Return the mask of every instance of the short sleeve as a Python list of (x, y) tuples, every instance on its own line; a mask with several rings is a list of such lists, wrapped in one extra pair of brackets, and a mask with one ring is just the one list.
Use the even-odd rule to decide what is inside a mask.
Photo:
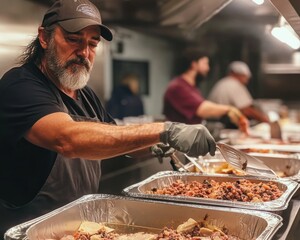
[(232, 78), (226, 77), (228, 78), (221, 79), (214, 87), (211, 92), (209, 96), (209, 99), (214, 102), (221, 104), (231, 105), (241, 109), (246, 107), (252, 105), (253, 101), (253, 99), (248, 90), (245, 86), (236, 80)]
[(34, 124), (37, 121), (41, 118), (49, 114), (56, 112), (64, 112), (63, 108), (56, 99), (54, 92), (49, 89), (49, 84), (51, 84), (36, 78), (28, 73), (21, 73), (10, 72), (5, 75), (1, 81), (0, 94), (0, 125), (7, 127), (1, 130), (2, 139), (16, 143)]
[(199, 106), (203, 103), (204, 99), (199, 91), (195, 90), (197, 89), (191, 91), (191, 89), (183, 86), (179, 87), (179, 85), (174, 85), (169, 88), (167, 92), (166, 91), (165, 99), (168, 103), (172, 105), (173, 108), (187, 118), (190, 119), (194, 117), (197, 110)]
[(232, 87), (231, 95), (230, 93), (232, 104), (232, 105), (240, 109), (247, 107), (253, 104), (253, 99), (246, 87), (242, 86), (235, 85), (237, 86), (233, 88)]

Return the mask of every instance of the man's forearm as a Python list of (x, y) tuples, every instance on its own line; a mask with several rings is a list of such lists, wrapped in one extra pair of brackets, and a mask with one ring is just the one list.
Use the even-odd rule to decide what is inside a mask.
[(266, 115), (262, 112), (258, 110), (251, 106), (244, 108), (241, 110), (248, 118), (258, 120), (256, 121), (263, 122), (269, 122), (268, 116)]
[(66, 155), (71, 155), (71, 157), (79, 156), (90, 159), (103, 159), (143, 149), (159, 142), (159, 135), (163, 130), (163, 123), (155, 123), (139, 125), (123, 126), (118, 126), (96, 123), (78, 123), (75, 129), (70, 129), (70, 136), (75, 136), (71, 138), (71, 148), (65, 152)]
[(73, 121), (71, 117), (64, 113), (54, 113), (46, 116), (37, 121), (25, 136), (28, 141), (35, 145), (52, 150), (70, 158), (79, 157), (89, 159), (104, 159), (138, 150), (152, 145), (159, 142), (159, 135), (164, 129), (164, 123), (153, 123), (141, 125), (119, 126), (104, 123), (86, 122), (79, 122)]
[(197, 110), (197, 116), (204, 118), (204, 119), (209, 118), (218, 118), (226, 114), (229, 110), (229, 106), (220, 104), (217, 104), (207, 100), (205, 100), (199, 107)]

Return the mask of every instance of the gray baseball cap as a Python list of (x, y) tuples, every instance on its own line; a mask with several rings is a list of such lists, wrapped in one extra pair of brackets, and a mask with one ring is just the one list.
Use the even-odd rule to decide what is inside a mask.
[(42, 26), (43, 27), (51, 26), (53, 24), (58, 23), (62, 28), (68, 32), (77, 32), (88, 26), (95, 25), (99, 25), (101, 32), (101, 36), (108, 41), (111, 41), (113, 37), (111, 30), (106, 26), (102, 24), (100, 12), (96, 6), (88, 0), (56, 0), (54, 3), (45, 14), (43, 19)]

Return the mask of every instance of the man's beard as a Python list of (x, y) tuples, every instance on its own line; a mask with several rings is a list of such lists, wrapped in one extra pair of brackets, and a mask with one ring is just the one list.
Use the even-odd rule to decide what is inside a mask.
[(78, 57), (64, 62), (60, 61), (57, 54), (57, 50), (54, 43), (52, 38), (49, 43), (49, 47), (46, 51), (45, 57), (49, 68), (58, 80), (62, 87), (72, 91), (80, 89), (85, 87), (90, 77), (90, 73), (91, 71), (92, 65), (89, 60)]

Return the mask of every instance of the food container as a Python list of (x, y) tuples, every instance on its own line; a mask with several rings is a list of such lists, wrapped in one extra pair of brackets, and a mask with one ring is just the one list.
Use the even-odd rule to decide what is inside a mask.
[(289, 157), (299, 158), (300, 149), (300, 145), (298, 144), (235, 144), (237, 145), (233, 145), (233, 147), (248, 153), (277, 153), (285, 155)]
[(256, 136), (258, 135), (247, 136), (239, 130), (237, 129), (222, 129), (220, 135), (221, 140), (220, 141), (231, 145), (236, 144), (258, 144), (266, 142), (264, 141), (269, 141), (269, 135), (264, 137), (260, 135)]
[(131, 198), (118, 196), (106, 195), (87, 195), (65, 206), (28, 223), (22, 224), (10, 229), (6, 234), (5, 240), (20, 239), (40, 240), (41, 239), (59, 239), (65, 235), (72, 234), (77, 230), (82, 221), (89, 221), (115, 223), (116, 227), (119, 223), (124, 228), (124, 224), (128, 225), (128, 229), (142, 229), (150, 232), (156, 229), (161, 229), (165, 226), (171, 227), (175, 227), (184, 222), (189, 218), (193, 218), (198, 221), (202, 220), (206, 217), (208, 222), (218, 227), (225, 227), (229, 230), (229, 234), (235, 235), (244, 240), (255, 239), (259, 240), (266, 239), (271, 239), (272, 237), (282, 224), (282, 218), (275, 214), (266, 212), (235, 209), (233, 208), (215, 207), (177, 203), (172, 203)]
[[(253, 156), (261, 160), (276, 173), (277, 173), (279, 177), (283, 177), (292, 180), (296, 181), (300, 184), (300, 159), (292, 158), (287, 157), (287, 155), (281, 154), (273, 154), (253, 153), (249, 153), (249, 155)], [(231, 173), (225, 169), (222, 169), (222, 166), (226, 165), (226, 161), (219, 151), (216, 151), (215, 156), (207, 155), (202, 157), (196, 158), (195, 159), (200, 165), (205, 172), (206, 173)], [(185, 168), (192, 172), (200, 172), (192, 163), (185, 164)], [(181, 172), (184, 169), (180, 169)]]
[(249, 137), (239, 131), (235, 129), (225, 129), (221, 130), (220, 135), (220, 139), (229, 139), (233, 144), (266, 143), (271, 143), (269, 144), (276, 143), (299, 143), (300, 123), (291, 123), (280, 121), (279, 124), (281, 132), (281, 140), (272, 138), (271, 132), (271, 128), (269, 123), (261, 123), (251, 127), (249, 130)]
[[(296, 181), (300, 184), (300, 159), (285, 157), (284, 157), (280, 154), (261, 154), (257, 153), (252, 156), (256, 157), (261, 160), (268, 166), (273, 170), (276, 172), (282, 173), (283, 171), (285, 178), (290, 179)], [(252, 154), (248, 154), (251, 155), (252, 155)]]
[[(163, 200), (167, 201), (212, 205), (251, 209), (269, 211), (278, 213), (287, 208), (289, 202), (293, 195), (299, 187), (297, 182), (287, 179), (274, 179), (251, 176), (239, 176), (218, 174), (192, 173), (168, 171), (160, 172), (150, 177), (143, 181), (128, 187), (123, 190), (124, 194), (128, 196), (141, 198)], [(220, 182), (234, 182), (241, 179), (246, 179), (252, 182), (267, 182), (271, 181), (277, 184), (278, 188), (284, 192), (278, 199), (265, 202), (242, 202), (238, 201), (214, 199), (195, 197), (182, 196), (162, 195), (146, 193), (154, 188), (161, 188), (166, 187), (180, 179), (184, 182), (196, 181), (201, 182), (205, 180), (214, 180)]]

